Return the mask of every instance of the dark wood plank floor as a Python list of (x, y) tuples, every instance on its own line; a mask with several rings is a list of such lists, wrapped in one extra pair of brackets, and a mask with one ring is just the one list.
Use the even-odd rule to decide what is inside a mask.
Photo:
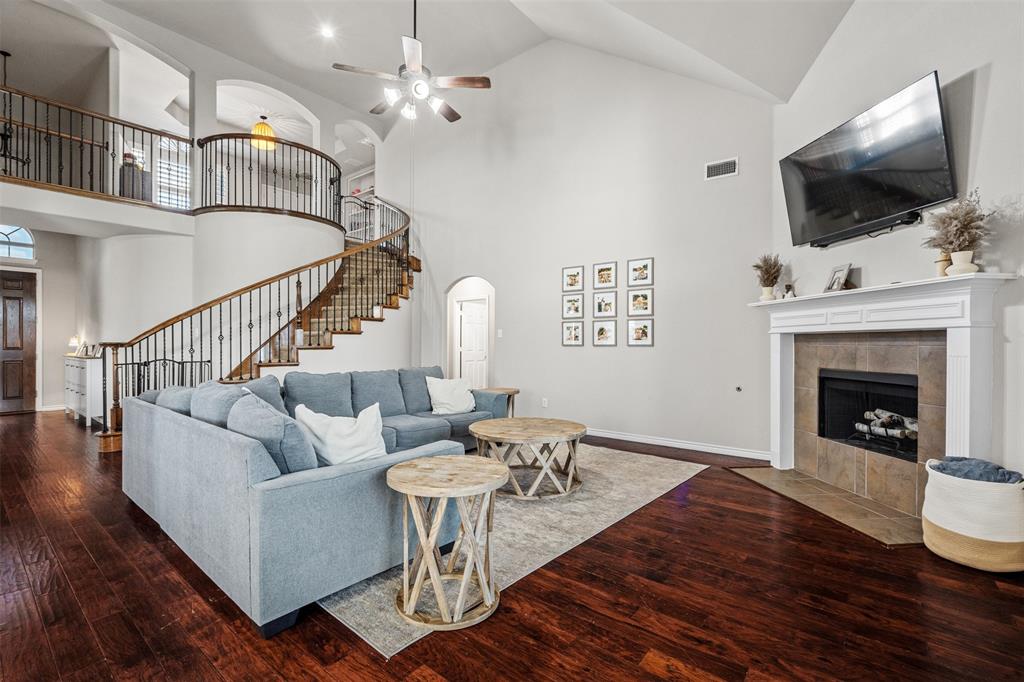
[(120, 455), (97, 455), (94, 437), (59, 413), (0, 417), (0, 608), (0, 669), (3, 681), (62, 679), (472, 679), (685, 678), (708, 679), (1020, 679), (1024, 656), (1024, 575), (988, 575), (943, 561), (923, 548), (890, 549), (722, 468), (736, 459), (666, 448), (599, 441), (606, 445), (711, 464), (711, 468), (504, 591), (498, 613), (475, 628), (432, 635), (387, 661), (315, 605), (305, 609), (296, 627), (269, 641), (260, 639), (248, 620), (120, 489)]

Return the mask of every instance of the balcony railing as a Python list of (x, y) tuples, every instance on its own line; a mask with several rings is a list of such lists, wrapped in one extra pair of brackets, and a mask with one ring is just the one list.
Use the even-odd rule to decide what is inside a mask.
[(4, 105), (0, 114), (0, 175), (3, 179), (81, 194), (185, 211), (191, 210), (190, 183), (190, 139), (26, 93), (9, 87), (0, 88)]
[(344, 227), (341, 187), (341, 167), (325, 154), (311, 147), (279, 138), (240, 133), (214, 135), (197, 140), (202, 170), (201, 195), (194, 210), (196, 214), (213, 211), (256, 211), (294, 215), (323, 222), (339, 228)]

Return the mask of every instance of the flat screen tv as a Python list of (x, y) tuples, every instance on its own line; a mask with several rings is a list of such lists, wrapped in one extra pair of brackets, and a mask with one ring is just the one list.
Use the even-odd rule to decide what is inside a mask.
[(919, 210), (954, 198), (956, 194), (950, 151), (945, 130), (937, 72), (933, 72), (911, 85), (781, 160), (780, 166), (793, 243), (821, 246), (902, 224), (910, 224), (920, 218)]

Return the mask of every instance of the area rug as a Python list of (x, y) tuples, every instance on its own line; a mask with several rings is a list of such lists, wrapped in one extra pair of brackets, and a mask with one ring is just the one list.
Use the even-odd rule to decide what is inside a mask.
[[(565, 497), (528, 501), (499, 496), (496, 501), (492, 539), (492, 571), (495, 584), (502, 590), (699, 473), (706, 466), (686, 462), (580, 444), (578, 457), (584, 483), (578, 491)], [(401, 585), (401, 567), (397, 567), (325, 598), (319, 602), (324, 609), (352, 630), (387, 659), (432, 632), (423, 627), (407, 623), (395, 612), (395, 597)]]

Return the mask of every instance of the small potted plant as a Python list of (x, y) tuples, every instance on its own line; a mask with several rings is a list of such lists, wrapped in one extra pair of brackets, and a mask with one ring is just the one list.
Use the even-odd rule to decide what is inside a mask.
[(930, 224), (933, 234), (923, 243), (926, 247), (938, 249), (941, 255), (936, 265), (941, 268), (945, 259), (941, 256), (947, 254), (952, 262), (940, 275), (958, 275), (976, 272), (980, 269), (973, 262), (974, 253), (982, 244), (990, 232), (984, 221), (993, 213), (985, 213), (981, 207), (979, 190), (976, 188), (965, 197), (947, 207), (945, 211), (931, 215)]
[(768, 301), (775, 300), (774, 289), (780, 278), (783, 266), (777, 254), (764, 254), (758, 258), (752, 267), (757, 273), (758, 279), (762, 290), (761, 301)]

